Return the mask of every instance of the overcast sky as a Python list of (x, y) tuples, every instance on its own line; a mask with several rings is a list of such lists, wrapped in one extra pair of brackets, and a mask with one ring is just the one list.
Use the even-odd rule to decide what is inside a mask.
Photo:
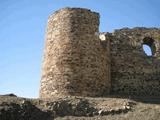
[(48, 16), (56, 10), (65, 7), (80, 7), (87, 8), (100, 13), (101, 18), (100, 19), (100, 32), (111, 32), (115, 29), (126, 27), (130, 27), (130, 28), (139, 26), (142, 27), (160, 27), (160, 0), (0, 0), (0, 69), (0, 94), (13, 93), (23, 97), (38, 97), (40, 82), (41, 70), (42, 56), (44, 44), (44, 40), (45, 32), (47, 21)]

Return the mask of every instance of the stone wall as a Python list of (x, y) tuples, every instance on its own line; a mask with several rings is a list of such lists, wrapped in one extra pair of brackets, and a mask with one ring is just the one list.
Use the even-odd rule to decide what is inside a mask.
[(109, 93), (110, 87), (109, 70), (109, 65), (106, 60), (109, 59), (107, 52), (107, 48), (101, 44), (104, 44), (99, 38), (99, 14), (86, 9), (74, 8), (66, 8), (58, 11), (49, 17), (46, 35), (46, 40), (43, 63), (41, 84), (40, 95), (41, 98), (59, 97), (64, 96), (70, 95), (83, 96), (103, 96), (105, 92)]
[[(118, 94), (137, 95), (144, 95), (159, 96), (160, 94), (160, 53), (159, 55), (160, 49), (160, 29), (152, 28), (141, 28), (127, 29), (128, 28), (124, 29), (116, 30), (113, 34), (112, 32), (111, 43), (111, 74), (112, 94)], [(142, 45), (144, 44), (148, 44), (151, 48), (152, 47), (153, 52), (153, 56), (148, 56), (144, 53)]]
[[(59, 97), (71, 95), (80, 96), (102, 96), (110, 94), (128, 95), (153, 96), (159, 96), (160, 94), (160, 29), (154, 28), (136, 28), (130, 29), (126, 28), (118, 30), (112, 33), (99, 33), (99, 14), (86, 9), (78, 8), (65, 8), (56, 12), (49, 17), (46, 35), (45, 47), (43, 63), (41, 84), (40, 95), (41, 98), (46, 98)], [(143, 44), (150, 46), (152, 50), (152, 56), (148, 56), (144, 53), (143, 48)]]

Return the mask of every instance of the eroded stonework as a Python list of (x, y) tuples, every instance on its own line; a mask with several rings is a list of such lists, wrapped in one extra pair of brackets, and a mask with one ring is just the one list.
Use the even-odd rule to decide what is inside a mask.
[[(104, 96), (110, 94), (138, 95), (144, 95), (159, 96), (160, 94), (160, 29), (156, 28), (138, 28), (128, 29), (128, 28), (117, 30), (113, 33), (99, 33), (99, 14), (86, 9), (78, 8), (65, 8), (56, 12), (48, 18), (48, 26), (47, 26), (45, 46), (43, 63), (41, 84), (40, 93), (40, 98), (51, 98), (71, 95), (78, 96)], [(144, 43), (151, 47), (153, 56), (147, 56), (144, 52), (142, 46)]]
[[(132, 29), (125, 29), (117, 30), (112, 34), (111, 45), (111, 75), (112, 93), (119, 94), (139, 95), (143, 95), (158, 96), (160, 95), (160, 46), (160, 29), (154, 28), (134, 28)], [(146, 44), (153, 48), (153, 54), (152, 56), (148, 56), (144, 53), (142, 45)]]

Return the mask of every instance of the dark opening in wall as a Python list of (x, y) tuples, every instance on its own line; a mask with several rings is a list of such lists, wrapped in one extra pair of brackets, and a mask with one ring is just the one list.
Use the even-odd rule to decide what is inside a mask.
[(143, 39), (143, 45), (142, 43), (143, 50), (147, 56), (153, 56), (155, 54), (156, 48), (154, 42), (154, 40), (152, 38), (148, 37), (147, 37)]

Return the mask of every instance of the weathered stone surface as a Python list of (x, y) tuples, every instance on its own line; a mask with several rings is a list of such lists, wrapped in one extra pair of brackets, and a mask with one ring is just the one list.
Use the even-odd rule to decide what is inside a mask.
[(109, 92), (110, 88), (109, 75), (110, 77), (109, 67), (105, 67), (110, 65), (106, 59), (109, 59), (106, 47), (103, 47), (98, 35), (99, 19), (99, 14), (86, 9), (65, 8), (58, 11), (54, 14), (49, 17), (47, 30), (46, 41), (44, 56), (42, 76), (41, 84), (40, 97), (45, 98), (61, 96), (73, 95), (80, 96), (104, 96), (104, 93)]
[[(118, 30), (112, 33), (99, 33), (98, 29), (99, 27), (99, 14), (86, 9), (76, 8), (65, 8), (56, 12), (49, 17), (46, 35), (45, 47), (42, 74), (40, 93), (40, 98), (50, 98), (66, 96), (70, 95), (77, 96), (104, 96), (110, 94), (128, 95), (149, 96), (159, 96), (160, 94), (160, 29), (156, 28), (132, 28), (134, 29), (125, 28)], [(144, 52), (142, 46), (144, 44), (149, 45), (152, 50), (152, 56), (147, 56)]]
[[(117, 30), (112, 34), (110, 50), (111, 55), (111, 80), (112, 88), (111, 86), (112, 91), (111, 94), (125, 94), (129, 95), (148, 96), (159, 96), (160, 94), (160, 59), (159, 60), (160, 54), (160, 38), (159, 40), (160, 33), (160, 29), (154, 28), (135, 28), (131, 29), (128, 28), (124, 29)], [(147, 56), (144, 52), (142, 46), (144, 44), (152, 44), (152, 46), (155, 46), (155, 51), (154, 51), (152, 56)], [(144, 43), (147, 41), (148, 39), (148, 43)]]

